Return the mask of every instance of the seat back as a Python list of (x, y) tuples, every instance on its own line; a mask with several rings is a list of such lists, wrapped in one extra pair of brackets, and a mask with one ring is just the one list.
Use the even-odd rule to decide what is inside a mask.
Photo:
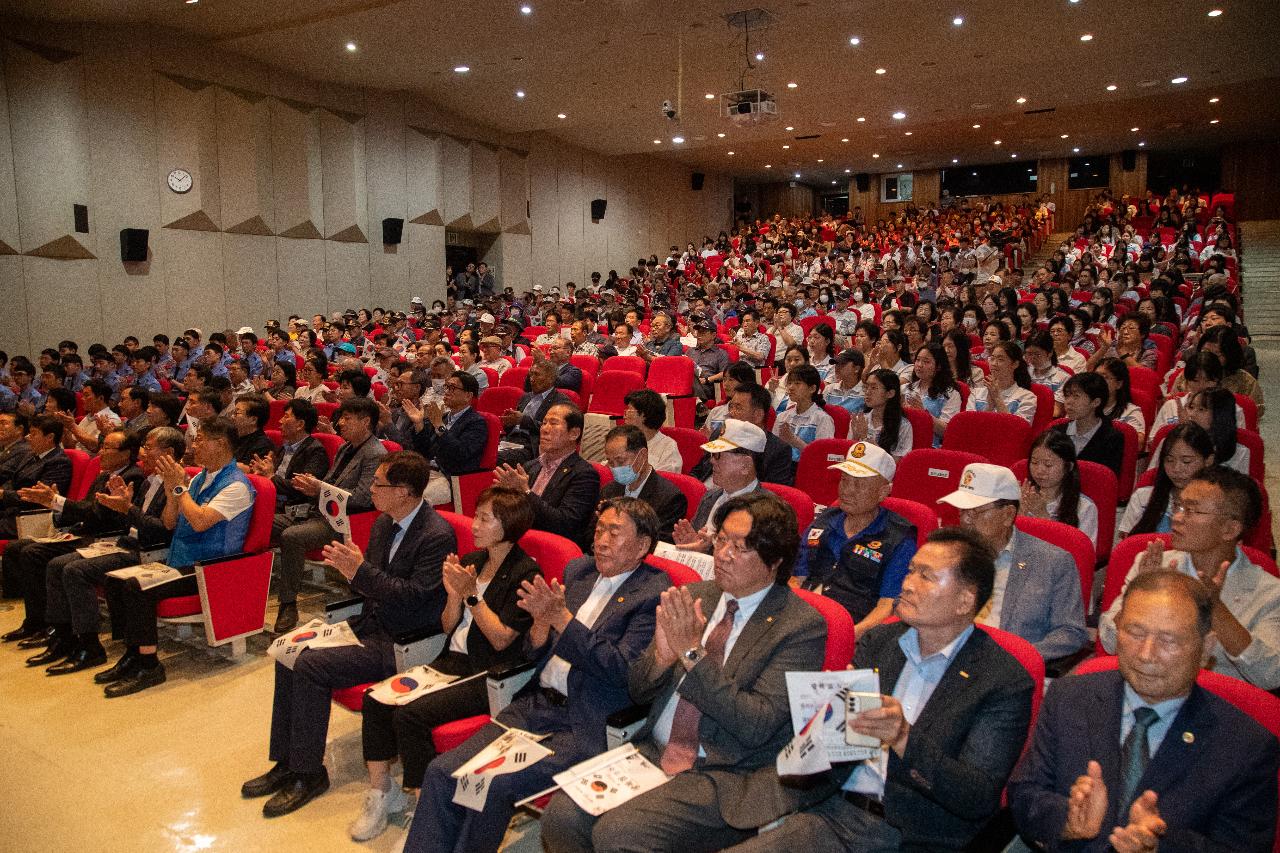
[(1028, 641), (1009, 632), (997, 628), (978, 624), (979, 629), (986, 631), (998, 645), (1016, 659), (1031, 677), (1035, 685), (1033, 689), (1031, 715), (1028, 728), (1028, 736), (1034, 730), (1045, 688), (1045, 663), (1038, 650)]
[(792, 507), (796, 515), (799, 530), (803, 531), (811, 524), (815, 515), (815, 505), (813, 499), (805, 492), (800, 489), (784, 485), (771, 483), (761, 483), (762, 487), (780, 497)]
[(696, 583), (704, 579), (695, 570), (674, 560), (651, 554), (644, 559), (646, 563), (665, 572), (669, 577), (673, 586), (682, 586), (687, 584)]
[(1068, 552), (1075, 563), (1080, 578), (1083, 602), (1089, 602), (1096, 560), (1094, 544), (1083, 531), (1058, 521), (1022, 516), (1018, 516), (1015, 520), (1016, 527), (1026, 534), (1050, 543)]
[(338, 403), (317, 401), (313, 403), (318, 415), (318, 416), (332, 419), (340, 404)]
[(840, 406), (831, 404), (823, 405), (823, 410), (831, 417), (834, 423), (834, 428), (833, 437), (837, 439), (846, 439), (849, 435), (851, 416), (848, 410)]
[(100, 472), (101, 463), (100, 458), (77, 449), (71, 449), (66, 452), (71, 461), (72, 475), (67, 497), (68, 499), (77, 501), (85, 499), (92, 484)]
[(596, 356), (585, 354), (571, 354), (570, 364), (579, 368), (583, 372), (584, 376), (589, 376), (593, 378), (600, 370), (600, 359)]
[(703, 482), (689, 475), (663, 471), (655, 472), (681, 491), (687, 502), (687, 507), (685, 516), (686, 520), (692, 521), (698, 506), (706, 492), (706, 487)]
[(890, 497), (881, 502), (881, 507), (905, 518), (917, 528), (917, 547), (923, 546), (929, 533), (940, 526), (939, 514), (934, 508), (910, 499)]
[(845, 669), (851, 664), (856, 645), (854, 625), (852, 617), (846, 609), (834, 600), (808, 590), (796, 588), (792, 591), (804, 601), (818, 611), (827, 625), (823, 670), (834, 671)]
[[(578, 398), (575, 402), (580, 410), (585, 411), (589, 403), (593, 390), (599, 361), (592, 356), (572, 356), (576, 359), (588, 359), (595, 363), (597, 368), (590, 371), (583, 369), (580, 386), (576, 395)], [(561, 389), (562, 393), (574, 394), (570, 389)]]
[(651, 362), (646, 383), (649, 388), (659, 393), (675, 396), (685, 396), (693, 394), (694, 362), (688, 356), (657, 356)]
[(933, 417), (927, 410), (910, 407), (904, 407), (902, 411), (905, 418), (912, 426), (912, 450), (918, 449), (931, 448), (934, 434)]
[(956, 450), (985, 455), (990, 463), (1010, 467), (1017, 461), (1026, 457), (1032, 438), (1031, 425), (1019, 415), (986, 411), (961, 411), (951, 418), (944, 434), (942, 449)]
[(277, 429), (265, 429), (264, 433), (268, 439), (272, 442), (277, 449), (281, 449), (283, 446), (283, 436), (281, 431)]
[(248, 477), (255, 491), (255, 497), (249, 526), (242, 551), (249, 554), (255, 554), (269, 549), (276, 506), (276, 489), (271, 479), (249, 473)]
[(625, 356), (617, 355), (606, 358), (601, 367), (601, 371), (611, 371), (626, 370), (640, 375), (642, 379), (646, 377), (648, 372), (648, 363), (642, 358), (638, 356)]
[(515, 408), (524, 393), (520, 388), (492, 384), (475, 399), (472, 406), (479, 412), (491, 414), (499, 417), (507, 411)]
[[(1100, 464), (1080, 459), (1078, 463), (1081, 482), (1081, 493), (1092, 500), (1097, 508), (1098, 520), (1097, 542), (1095, 544), (1095, 555), (1097, 563), (1103, 563), (1109, 558), (1115, 533), (1118, 483), (1115, 473), (1110, 469)], [(1019, 482), (1024, 482), (1027, 477), (1027, 462), (1024, 458), (1011, 467)]]
[(645, 378), (638, 373), (627, 370), (603, 370), (596, 378), (596, 384), (588, 411), (622, 418), (625, 408), (625, 397), (632, 391), (645, 387)]
[(808, 444), (801, 453), (798, 463), (794, 483), (795, 487), (808, 495), (814, 503), (826, 506), (832, 505), (836, 500), (840, 475), (839, 471), (830, 469), (830, 465), (843, 461), (853, 442), (847, 439), (832, 438), (830, 439), (818, 439)]
[(830, 327), (833, 334), (836, 332), (836, 324), (834, 318), (828, 315), (815, 315), (799, 319), (798, 323), (802, 328), (806, 341), (809, 334), (816, 325), (824, 324)]
[(476, 549), (472, 532), (472, 518), (454, 512), (437, 510), (438, 514), (449, 523), (453, 530), (457, 541), (457, 552), (460, 557)]
[(337, 453), (344, 441), (339, 435), (326, 433), (321, 433), (317, 432), (312, 434), (323, 446), (327, 454), (330, 465), (332, 465)]
[(1054, 418), (1055, 402), (1053, 391), (1048, 386), (1034, 382), (1030, 387), (1037, 400), (1037, 408), (1031, 424), (1031, 433), (1033, 437), (1038, 435), (1046, 429)]
[(906, 455), (897, 467), (891, 492), (891, 496), (915, 501), (926, 506), (936, 508), (942, 525), (953, 525), (958, 523), (958, 512), (951, 505), (937, 503), (939, 498), (957, 489), (963, 468), (969, 464), (990, 461), (984, 456), (964, 451), (928, 448), (913, 451)]
[(528, 367), (513, 367), (504, 372), (499, 381), (499, 386), (515, 388), (524, 391), (528, 372)]
[(266, 425), (266, 429), (278, 429), (285, 409), (290, 400), (274, 399), (270, 399), (269, 404), (270, 414)]
[(568, 562), (583, 555), (578, 545), (567, 538), (544, 531), (529, 529), (520, 539), (518, 543), (539, 567), (544, 577), (549, 581), (553, 579), (563, 583), (564, 569)]
[(706, 453), (700, 447), (707, 441), (707, 437), (699, 430), (682, 427), (662, 427), (660, 431), (675, 441), (681, 456), (682, 467), (680, 473), (689, 474)]
[(1245, 395), (1239, 394), (1234, 394), (1237, 404), (1241, 409), (1244, 416), (1244, 428), (1256, 432), (1258, 431), (1258, 412), (1256, 402), (1251, 398)]

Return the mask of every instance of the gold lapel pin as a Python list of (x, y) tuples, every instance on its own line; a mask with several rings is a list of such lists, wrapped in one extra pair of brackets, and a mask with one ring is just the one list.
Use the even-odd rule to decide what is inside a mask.
[(616, 600), (618, 604), (619, 603), (623, 603), (625, 600), (625, 596), (618, 596)]
[(1195, 740), (1195, 737), (1193, 733), (1189, 731), (1183, 731), (1182, 738), (1185, 744), (1193, 744)]
[(965, 671), (961, 670), (959, 673), (961, 677), (967, 679), (971, 676)]
[(771, 616), (770, 616), (766, 618), (766, 622), (771, 624), (774, 621), (775, 617)]

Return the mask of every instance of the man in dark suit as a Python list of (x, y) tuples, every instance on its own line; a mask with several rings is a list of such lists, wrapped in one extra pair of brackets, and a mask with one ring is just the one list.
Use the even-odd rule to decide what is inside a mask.
[(536, 361), (529, 369), (527, 379), (530, 391), (522, 395), (515, 408), (503, 413), (504, 441), (519, 445), (518, 449), (503, 450), (499, 452), (498, 460), (500, 464), (513, 465), (536, 457), (539, 453), (538, 445), (542, 420), (553, 406), (565, 404), (573, 405), (569, 398), (555, 389), (556, 370), (547, 360)]
[(550, 344), (548, 358), (556, 370), (555, 387), (580, 392), (583, 378), (582, 370), (570, 362), (573, 354), (573, 344), (569, 338), (559, 337)]
[(251, 473), (250, 466), (254, 459), (264, 457), (273, 452), (276, 448), (264, 431), (270, 417), (270, 404), (266, 397), (256, 393), (245, 395), (234, 401), (231, 419), (236, 428), (235, 456), (243, 471)]
[(1083, 372), (1070, 377), (1063, 386), (1064, 412), (1069, 422), (1052, 427), (1070, 437), (1076, 445), (1077, 459), (1101, 464), (1111, 469), (1119, 478), (1124, 456), (1124, 436), (1103, 413), (1109, 399), (1109, 385), (1099, 373)]
[(543, 843), (553, 853), (614, 849), (620, 843), (628, 849), (671, 850), (693, 843), (694, 849), (717, 849), (749, 838), (752, 832), (729, 825), (722, 816), (724, 805), (741, 797), (747, 775), (772, 763), (793, 735), (784, 673), (822, 669), (827, 631), (825, 620), (786, 586), (799, 541), (794, 512), (769, 491), (734, 498), (718, 509), (716, 521), (720, 545), (716, 550), (715, 579), (663, 592), (653, 644), (631, 668), (629, 680), (632, 699), (651, 703), (648, 718), (632, 743), (674, 778), (594, 820), (562, 794), (552, 802), (543, 818)]
[(746, 780), (740, 796), (726, 806), (724, 816), (729, 825), (748, 829), (782, 823), (731, 849), (739, 853), (900, 850), (930, 853), (962, 850), (1000, 806), (1001, 792), (1026, 740), (1034, 683), (1023, 667), (972, 620), (990, 595), (995, 571), (991, 551), (978, 536), (958, 528), (935, 529), (915, 556), (896, 609), (902, 622), (873, 628), (859, 640), (853, 666), (879, 669), (882, 706), (857, 715), (854, 730), (879, 739), (884, 747), (879, 758), (837, 767), (802, 784), (782, 784), (775, 767), (763, 767)]
[(65, 495), (69, 493), (72, 477), (72, 463), (61, 445), (64, 428), (62, 422), (52, 415), (41, 415), (32, 419), (27, 434), (27, 445), (31, 453), (14, 472), (11, 479), (0, 484), (0, 539), (17, 539), (16, 515), (26, 510), (39, 509), (39, 505), (23, 499), (19, 494), (20, 490), (40, 483), (56, 487), (59, 493)]
[[(24, 591), (25, 616), (21, 630), (38, 633), (18, 642), (18, 648), (49, 647), (27, 660), (29, 666), (45, 665), (57, 662), (77, 650), (69, 622), (48, 619), (46, 611), (46, 569), (51, 560), (89, 544), (95, 537), (122, 530), (120, 516), (97, 503), (93, 496), (100, 492), (106, 492), (111, 478), (117, 477), (136, 486), (144, 476), (135, 464), (139, 447), (136, 435), (117, 429), (104, 435), (99, 455), (101, 470), (90, 487), (88, 499), (69, 502), (54, 486), (41, 483), (19, 490), (19, 496), (32, 503), (53, 510), (57, 517), (58, 527), (69, 529), (77, 538), (62, 542), (39, 542), (26, 538), (10, 543), (3, 556), (6, 572), (13, 568), (21, 578)], [(99, 653), (91, 655), (92, 662), (81, 667), (96, 665), (106, 660), (95, 635), (92, 642)]]
[(290, 630), (298, 624), (296, 600), (304, 569), (306, 553), (334, 540), (337, 536), (314, 502), (321, 490), (322, 481), (350, 492), (347, 507), (348, 515), (373, 509), (371, 485), (376, 469), (388, 451), (374, 435), (378, 423), (379, 411), (374, 400), (358, 396), (347, 399), (334, 413), (340, 435), (345, 439), (323, 479), (307, 474), (295, 475), (290, 482), (293, 488), (313, 502), (307, 517), (296, 522), (283, 515), (277, 515), (273, 527), (273, 541), (278, 541), (282, 555), (277, 564), (279, 585), (279, 609), (274, 629), (278, 634)]
[(430, 402), (420, 410), (425, 421), (413, 435), (413, 447), (432, 462), (435, 470), (424, 497), (431, 505), (447, 504), (452, 498), (450, 477), (480, 470), (483, 457), (489, 438), (488, 423), (472, 406), (480, 391), (477, 379), (465, 370), (457, 370), (445, 381), (443, 407)]
[(701, 446), (712, 459), (712, 481), (714, 485), (702, 498), (691, 522), (682, 519), (676, 523), (673, 534), (674, 544), (681, 549), (711, 553), (713, 549), (715, 510), (733, 497), (754, 492), (759, 489), (758, 473), (761, 452), (765, 445), (765, 432), (756, 425), (729, 417), (720, 437)]
[[(727, 417), (751, 423), (761, 429), (765, 437), (758, 470), (758, 479), (762, 482), (790, 485), (794, 483), (796, 464), (792, 457), (792, 449), (766, 428), (767, 414), (771, 406), (771, 397), (767, 390), (754, 382), (739, 384), (727, 404)], [(692, 476), (705, 480), (713, 473), (709, 455), (699, 462), (691, 472)], [(720, 437), (713, 433), (712, 439)]]
[(414, 451), (401, 451), (381, 459), (372, 482), (373, 506), (382, 514), (372, 528), (366, 556), (357, 545), (334, 541), (324, 547), (325, 562), (346, 577), (354, 592), (364, 597), (364, 611), (350, 623), (362, 645), (303, 650), (292, 669), (276, 663), (269, 758), (276, 763), (268, 772), (243, 784), (243, 797), (274, 796), (264, 804), (264, 816), (273, 817), (293, 812), (329, 788), (329, 778), (323, 762), (332, 690), (386, 678), (396, 672), (394, 637), (416, 631), (439, 632), (446, 595), (441, 574), (444, 558), (458, 549), (452, 527), (421, 499), (430, 471), (427, 461)]
[(681, 490), (663, 477), (649, 464), (647, 438), (638, 426), (620, 425), (612, 428), (606, 435), (605, 448), (606, 459), (614, 479), (601, 490), (601, 498), (606, 500), (624, 495), (641, 499), (653, 507), (659, 518), (659, 541), (671, 542), (675, 524), (686, 517), (688, 506), (687, 499)]
[(26, 416), (17, 412), (0, 413), (0, 484), (8, 483), (30, 454), (30, 450), (25, 437), (30, 422)]
[(318, 414), (313, 404), (306, 399), (294, 399), (287, 403), (282, 414), (279, 427), (283, 445), (268, 456), (257, 457), (250, 463), (249, 472), (270, 479), (277, 490), (277, 510), (287, 516), (293, 511), (298, 517), (306, 518), (307, 509), (314, 499), (297, 490), (292, 484), (294, 476), (305, 475), (322, 478), (331, 466), (324, 447), (311, 433), (316, 429)]
[(570, 403), (554, 405), (543, 418), (540, 431), (539, 456), (526, 466), (500, 465), (495, 473), (495, 483), (529, 493), (534, 510), (534, 528), (556, 534), (574, 541), (585, 551), (591, 539), (590, 521), (600, 494), (599, 476), (591, 464), (576, 452), (584, 424), (583, 413)]
[(1022, 839), (1043, 849), (1129, 853), (1157, 850), (1271, 850), (1275, 834), (1280, 746), (1274, 736), (1239, 709), (1195, 684), (1201, 662), (1210, 652), (1214, 597), (1201, 581), (1174, 571), (1158, 570), (1137, 575), (1128, 586), (1118, 620), (1118, 670), (1055, 680), (1041, 709), (1031, 749), (1010, 782), (1010, 802)]
[[(550, 786), (552, 775), (606, 749), (606, 717), (631, 705), (626, 674), (653, 637), (659, 594), (670, 585), (666, 574), (644, 562), (656, 543), (657, 519), (651, 508), (637, 499), (616, 498), (603, 508), (594, 533), (594, 557), (581, 557), (565, 566), (565, 586), (538, 578), (524, 585), (520, 603), (535, 619), (527, 637), (530, 657), (539, 661), (532, 678), (500, 714), (466, 742), (430, 763), (405, 847), (406, 853), (436, 850), (496, 851), (518, 800)], [(456, 783), (451, 774), (491, 743), (503, 730), (498, 724), (548, 736), (540, 742), (555, 753), (520, 771), (492, 777), (483, 812), (475, 812), (452, 803)]]

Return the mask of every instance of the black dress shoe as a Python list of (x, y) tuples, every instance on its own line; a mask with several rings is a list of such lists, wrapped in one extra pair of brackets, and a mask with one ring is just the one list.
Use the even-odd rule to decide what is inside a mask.
[(286, 767), (284, 762), (278, 762), (267, 772), (244, 783), (241, 790), (242, 798), (256, 798), (275, 793), (283, 788), (291, 779), (293, 775)]
[(166, 678), (165, 668), (162, 664), (157, 663), (154, 667), (146, 668), (140, 668), (123, 678), (107, 685), (104, 691), (105, 698), (115, 698), (133, 694), (165, 682)]
[(319, 772), (307, 774), (292, 774), (286, 785), (264, 804), (263, 813), (265, 817), (277, 817), (293, 812), (305, 805), (317, 796), (328, 790), (330, 783), (327, 769), (322, 768)]
[(140, 658), (134, 651), (126, 651), (114, 666), (95, 674), (93, 678), (96, 684), (108, 684), (120, 680), (133, 672), (137, 667)]
[(27, 659), (25, 664), (29, 667), (44, 666), (58, 662), (72, 654), (77, 649), (73, 638), (61, 635), (55, 637), (43, 651)]
[(46, 670), (46, 674), (52, 676), (68, 674), (99, 666), (105, 663), (107, 659), (105, 649), (100, 645), (91, 646), (79, 645), (61, 661), (51, 666)]
[(17, 642), (17, 648), (22, 649), (29, 649), (46, 647), (56, 638), (58, 633), (56, 629), (52, 628), (42, 628), (32, 634), (26, 638), (22, 639)]
[(0, 642), (9, 643), (17, 642), (29, 639), (38, 635), (42, 635), (47, 631), (44, 628), (30, 627), (24, 624), (18, 628), (0, 635)]
[(297, 626), (298, 622), (298, 612), (296, 603), (281, 603), (279, 608), (276, 620), (274, 624), (273, 631), (278, 634), (288, 632)]

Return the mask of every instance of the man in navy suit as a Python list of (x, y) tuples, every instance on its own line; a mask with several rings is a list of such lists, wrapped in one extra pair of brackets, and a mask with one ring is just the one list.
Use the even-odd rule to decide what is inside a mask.
[(40, 484), (56, 486), (61, 495), (69, 494), (73, 470), (71, 461), (61, 446), (64, 428), (62, 422), (52, 415), (41, 415), (32, 419), (27, 434), (27, 443), (30, 453), (8, 482), (0, 483), (0, 539), (17, 539), (16, 517), (22, 511), (42, 508), (38, 505), (24, 500), (19, 496), (19, 490)]
[(329, 777), (323, 762), (332, 690), (387, 678), (397, 671), (393, 638), (411, 632), (439, 632), (446, 595), (441, 572), (445, 557), (458, 549), (453, 528), (421, 499), (431, 469), (423, 456), (411, 450), (385, 456), (375, 471), (371, 487), (374, 505), (382, 514), (372, 526), (367, 555), (354, 544), (337, 541), (324, 546), (325, 562), (339, 571), (364, 600), (363, 612), (350, 623), (361, 645), (303, 650), (292, 669), (276, 663), (269, 756), (275, 764), (270, 771), (243, 784), (243, 797), (274, 796), (264, 804), (264, 816), (276, 817), (296, 810), (329, 788)]
[(1171, 570), (1140, 573), (1129, 583), (1117, 621), (1118, 670), (1056, 680), (1041, 709), (1032, 747), (1009, 784), (1010, 803), (1022, 838), (1038, 848), (1060, 851), (1242, 851), (1271, 851), (1275, 834), (1280, 746), (1275, 737), (1239, 709), (1195, 684), (1197, 675), (1210, 647), (1214, 600), (1201, 581)]
[(498, 458), (499, 463), (513, 465), (537, 456), (539, 452), (540, 425), (546, 414), (556, 405), (572, 404), (571, 400), (555, 388), (556, 369), (549, 361), (542, 359), (535, 361), (528, 371), (527, 382), (530, 390), (522, 395), (514, 408), (503, 413), (504, 440), (519, 447), (500, 451)]
[(477, 379), (465, 370), (457, 370), (445, 381), (443, 407), (431, 402), (419, 409), (411, 400), (408, 405), (422, 414), (412, 438), (414, 448), (433, 462), (433, 473), (424, 498), (432, 505), (448, 503), (452, 497), (449, 477), (478, 471), (489, 439), (487, 422), (472, 406), (480, 391)]
[[(606, 749), (606, 717), (629, 706), (628, 670), (653, 638), (658, 597), (670, 584), (666, 574), (644, 562), (657, 542), (658, 519), (646, 502), (623, 496), (605, 504), (594, 533), (594, 557), (577, 558), (565, 567), (565, 586), (538, 578), (523, 585), (520, 605), (535, 619), (528, 635), (530, 657), (539, 660), (532, 678), (505, 710), (465, 743), (434, 760), (428, 767), (416, 813), (404, 848), (407, 853), (463, 850), (474, 853), (497, 850), (518, 800), (551, 786), (553, 775)], [(517, 772), (491, 777), (484, 811), (476, 812), (453, 803), (456, 780), (450, 775), (491, 743), (504, 727), (514, 727), (547, 737), (540, 742), (555, 753)]]
[(555, 387), (580, 392), (583, 378), (583, 373), (581, 369), (571, 363), (571, 358), (573, 354), (573, 345), (569, 339), (560, 337), (550, 344), (548, 358), (556, 369)]

